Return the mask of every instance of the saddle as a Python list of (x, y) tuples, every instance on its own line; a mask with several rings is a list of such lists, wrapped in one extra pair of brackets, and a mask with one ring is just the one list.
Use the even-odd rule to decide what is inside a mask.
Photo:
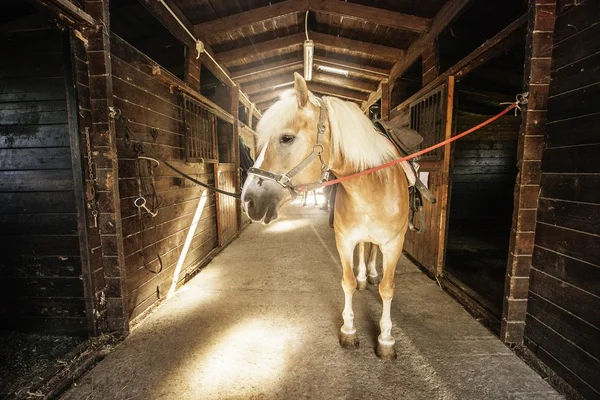
[[(409, 187), (409, 204), (410, 208), (409, 225), (409, 229), (418, 233), (423, 233), (425, 230), (425, 224), (424, 215), (422, 211), (423, 205), (423, 197), (432, 204), (436, 204), (436, 199), (419, 177), (419, 166), (415, 159), (408, 161), (404, 167), (406, 172), (407, 165), (415, 177), (413, 185)], [(378, 119), (372, 121), (377, 131), (390, 140), (395, 146), (402, 157), (407, 156), (418, 150), (418, 149), (424, 138), (416, 131), (407, 127), (400, 126), (389, 121)], [(418, 214), (419, 219), (418, 228), (415, 222), (415, 216)]]

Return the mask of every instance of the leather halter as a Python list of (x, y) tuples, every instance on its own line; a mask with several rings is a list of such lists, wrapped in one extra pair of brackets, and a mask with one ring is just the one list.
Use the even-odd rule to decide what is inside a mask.
[(283, 187), (289, 190), (293, 197), (296, 197), (297, 191), (291, 181), (294, 177), (308, 166), (315, 158), (320, 158), (322, 175), (320, 181), (323, 180), (327, 167), (322, 158), (324, 148), (322, 143), (324, 134), (326, 130), (325, 124), (327, 115), (327, 108), (323, 100), (318, 100), (320, 109), (319, 119), (317, 127), (317, 139), (312, 151), (308, 156), (292, 169), (286, 173), (281, 174), (275, 173), (258, 168), (252, 167), (248, 169), (248, 175), (252, 174), (262, 179), (278, 182)]

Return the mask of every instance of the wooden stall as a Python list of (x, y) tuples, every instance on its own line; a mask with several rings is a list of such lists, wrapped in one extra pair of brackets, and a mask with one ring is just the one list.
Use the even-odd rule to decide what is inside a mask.
[(77, 139), (70, 136), (70, 121), (72, 109), (72, 93), (68, 93), (71, 71), (69, 35), (44, 24), (27, 30), (18, 28), (0, 37), (0, 48), (4, 57), (0, 67), (0, 216), (0, 281), (3, 287), (0, 302), (0, 328), (52, 334), (85, 335), (88, 331), (84, 285), (81, 279), (82, 265), (85, 261), (85, 241), (80, 239), (82, 205), (81, 186), (82, 178)]
[(334, 96), (360, 104), (362, 111), (415, 129), (424, 136), (423, 148), (438, 143), (497, 114), (520, 93), (529, 94), (518, 115), (508, 114), (469, 137), (420, 157), (422, 175), (438, 202), (424, 205), (426, 233), (407, 233), (404, 253), (504, 341), (546, 372), (553, 383), (567, 392), (591, 399), (600, 397), (598, 304), (600, 299), (598, 161), (599, 28), (600, 1), (508, 0), (367, 1), (307, 0), (230, 2), (179, 0), (80, 0), (6, 0), (0, 6), (0, 190), (1, 282), (0, 329), (76, 335), (127, 334), (132, 324), (192, 276), (248, 224), (237, 200), (191, 183), (166, 163), (204, 184), (234, 193), (241, 189), (240, 148), (242, 142), (257, 157), (255, 127), (263, 112), (293, 85), (293, 73), (304, 69), (302, 46), (307, 34), (315, 43), (313, 78), (307, 85), (317, 96)]
[(549, 85), (539, 96), (548, 96), (546, 114), (541, 118), (544, 143), (540, 150), (541, 160), (541, 175), (529, 285), (524, 335), (526, 347), (539, 359), (564, 379), (569, 385), (586, 398), (600, 398), (600, 348), (598, 340), (600, 333), (599, 303), (600, 295), (600, 178), (600, 135), (599, 131), (600, 115), (597, 98), (600, 93), (600, 44), (597, 39), (600, 32), (600, 2), (573, 3), (561, 1), (557, 2), (550, 76), (545, 78)]

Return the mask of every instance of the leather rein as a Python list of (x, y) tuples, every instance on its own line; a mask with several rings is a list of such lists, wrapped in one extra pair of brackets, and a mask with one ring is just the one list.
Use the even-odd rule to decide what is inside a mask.
[[(294, 199), (300, 191), (296, 188), (316, 185), (318, 187), (323, 180), (328, 167), (323, 160), (322, 156), (324, 149), (322, 142), (326, 129), (327, 107), (323, 100), (318, 99), (320, 110), (319, 118), (317, 126), (317, 137), (316, 142), (311, 153), (297, 165), (286, 173), (281, 174), (268, 171), (263, 169), (252, 167), (248, 169), (248, 175), (254, 175), (262, 179), (276, 182), (285, 188), (289, 190)], [(304, 184), (295, 186), (290, 181), (318, 157), (321, 164), (321, 179), (313, 184), (309, 185)]]

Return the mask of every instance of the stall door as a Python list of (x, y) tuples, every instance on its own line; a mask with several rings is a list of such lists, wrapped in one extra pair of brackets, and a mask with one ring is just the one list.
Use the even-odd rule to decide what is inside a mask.
[[(448, 205), (450, 153), (450, 144), (420, 157), (419, 162), (421, 166), (422, 178), (433, 193), (437, 200), (436, 204), (431, 204), (425, 201), (424, 208), (426, 229), (424, 233), (407, 232), (404, 248), (408, 255), (435, 276), (441, 275), (444, 258), (444, 251), (447, 222), (446, 214)], [(454, 82), (454, 77), (450, 76), (448, 81), (411, 103), (409, 114), (409, 126), (420, 133), (425, 138), (420, 148), (426, 148), (451, 137), (452, 133), (452, 125)]]

